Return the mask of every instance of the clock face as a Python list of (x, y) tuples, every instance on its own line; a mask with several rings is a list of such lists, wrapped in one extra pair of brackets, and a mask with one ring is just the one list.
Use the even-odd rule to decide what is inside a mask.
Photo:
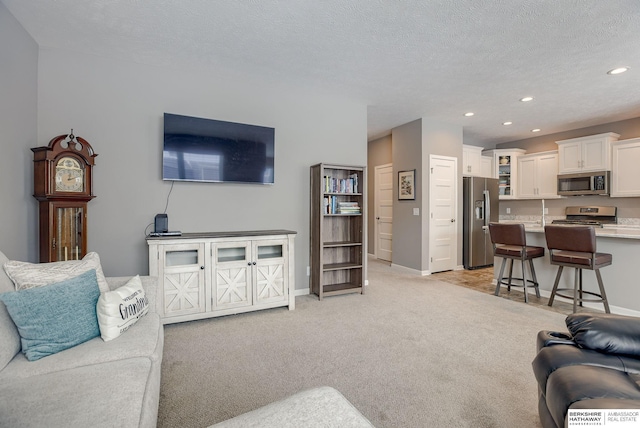
[(67, 157), (63, 157), (56, 163), (55, 182), (55, 187), (56, 191), (69, 192), (82, 192), (84, 189), (84, 170), (80, 165), (80, 164), (75, 158)]

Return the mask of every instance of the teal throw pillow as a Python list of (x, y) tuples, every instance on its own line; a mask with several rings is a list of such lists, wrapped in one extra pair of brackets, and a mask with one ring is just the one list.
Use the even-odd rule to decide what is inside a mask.
[(0, 298), (4, 303), (19, 332), (21, 338), (22, 350), (28, 360), (34, 361), (77, 345), (100, 335), (96, 311), (96, 305), (100, 295), (95, 268), (76, 277), (63, 281), (39, 287), (4, 293), (0, 294)]

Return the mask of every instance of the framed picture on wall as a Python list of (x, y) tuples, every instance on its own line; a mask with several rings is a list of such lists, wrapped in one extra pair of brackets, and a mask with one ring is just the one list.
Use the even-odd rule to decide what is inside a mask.
[(398, 200), (415, 200), (415, 168), (414, 170), (400, 171), (398, 173)]

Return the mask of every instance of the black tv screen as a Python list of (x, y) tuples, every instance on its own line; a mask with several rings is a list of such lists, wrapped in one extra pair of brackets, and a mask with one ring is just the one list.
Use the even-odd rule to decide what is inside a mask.
[(163, 180), (211, 182), (232, 182), (270, 184), (274, 184), (274, 159), (275, 129), (267, 127), (164, 113)]

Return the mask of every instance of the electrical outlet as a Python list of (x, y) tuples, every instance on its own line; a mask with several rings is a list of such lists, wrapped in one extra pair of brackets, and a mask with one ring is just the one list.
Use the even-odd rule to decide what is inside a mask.
[(413, 208), (413, 215), (415, 216), (419, 216), (419, 208)]
[(310, 266), (307, 266), (307, 268), (306, 272), (307, 276), (310, 276)]
[(511, 210), (508, 206), (506, 209), (506, 214), (510, 214), (511, 212)]
[(545, 215), (548, 214), (548, 209), (546, 206), (544, 209), (544, 213)]

